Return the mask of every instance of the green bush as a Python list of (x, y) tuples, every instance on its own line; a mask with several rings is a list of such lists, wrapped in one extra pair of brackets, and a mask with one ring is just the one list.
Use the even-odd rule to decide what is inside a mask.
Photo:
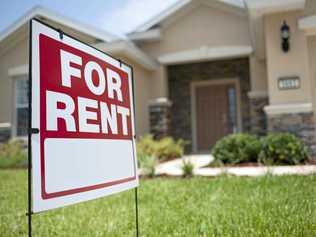
[(138, 162), (139, 166), (142, 170), (143, 174), (144, 175), (152, 177), (156, 176), (155, 175), (155, 168), (158, 163), (157, 158), (154, 156), (143, 155), (139, 155), (138, 158)]
[(25, 149), (25, 144), (23, 141), (19, 140), (15, 140), (7, 143), (3, 144), (0, 145), (0, 168), (23, 168), (27, 167), (27, 154)]
[(308, 160), (309, 154), (307, 147), (303, 143), (303, 142), (293, 135), (288, 133), (274, 133), (276, 134), (271, 134), (261, 139), (261, 151), (259, 155), (259, 162), (268, 165), (276, 164), (277, 165), (293, 165), (301, 163)]
[(213, 155), (216, 163), (231, 164), (236, 164), (246, 162), (257, 162), (258, 156), (260, 149), (260, 141), (256, 136), (247, 134), (233, 134), (223, 138), (216, 142), (216, 143), (212, 150)]
[(152, 156), (156, 157), (159, 161), (164, 161), (176, 158), (179, 158), (183, 156), (184, 149), (185, 143), (184, 141), (180, 139), (176, 141), (172, 138), (170, 137), (166, 137), (162, 139), (158, 140), (154, 140), (152, 136), (150, 135), (146, 135), (139, 140), (137, 144), (137, 149), (138, 157), (143, 156)]

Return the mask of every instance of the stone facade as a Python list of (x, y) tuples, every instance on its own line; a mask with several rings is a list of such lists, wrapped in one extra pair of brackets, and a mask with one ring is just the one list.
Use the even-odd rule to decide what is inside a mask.
[[(176, 138), (181, 138), (190, 142), (192, 142), (191, 118), (191, 93), (190, 86), (193, 81), (213, 80), (217, 79), (238, 78), (240, 84), (241, 104), (242, 129), (244, 132), (251, 131), (250, 114), (250, 102), (247, 94), (250, 90), (249, 62), (248, 58), (242, 58), (240, 59), (235, 59), (206, 62), (168, 66), (167, 69), (169, 97), (172, 102), (170, 122), (170, 135)], [(188, 145), (187, 149), (188, 153), (191, 149), (191, 145)]]
[(9, 140), (11, 136), (11, 127), (0, 127), (0, 143), (1, 143), (5, 142)]
[(161, 138), (169, 135), (170, 123), (170, 112), (171, 102), (166, 98), (158, 98), (158, 99), (151, 101), (149, 105), (150, 121), (150, 133), (155, 137), (153, 138), (159, 139)]
[(311, 113), (302, 113), (288, 114), (268, 115), (268, 132), (288, 132), (293, 134), (300, 138), (311, 150), (311, 154), (314, 158), (316, 155), (316, 138), (315, 133), (316, 125), (316, 121), (314, 113), (310, 112)]
[(262, 136), (266, 135), (267, 131), (267, 119), (266, 115), (264, 111), (264, 107), (269, 104), (268, 99), (268, 97), (253, 97), (255, 98), (250, 98), (250, 105), (251, 125), (251, 133), (261, 136)]

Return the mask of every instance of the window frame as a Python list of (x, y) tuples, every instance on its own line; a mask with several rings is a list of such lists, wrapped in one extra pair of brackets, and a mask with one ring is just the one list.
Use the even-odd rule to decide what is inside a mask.
[(27, 139), (28, 135), (27, 133), (24, 135), (18, 135), (18, 111), (16, 110), (23, 108), (29, 109), (28, 100), (27, 98), (27, 102), (24, 104), (19, 104), (17, 94), (18, 96), (18, 90), (17, 83), (22, 81), (22, 80), (26, 82), (27, 84), (27, 89), (26, 96), (28, 96), (28, 74), (21, 74), (23, 75), (19, 75), (13, 78), (13, 97), (14, 95), (13, 102), (14, 107), (13, 110), (13, 120), (12, 137), (15, 138), (23, 139)]

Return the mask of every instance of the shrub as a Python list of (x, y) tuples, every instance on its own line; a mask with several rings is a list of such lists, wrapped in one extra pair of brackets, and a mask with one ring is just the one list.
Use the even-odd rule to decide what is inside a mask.
[(183, 177), (192, 177), (193, 175), (194, 165), (188, 160), (183, 159), (183, 163), (181, 168), (183, 172)]
[(25, 147), (25, 143), (23, 141), (19, 140), (13, 140), (9, 142), (4, 144), (0, 144), (0, 168), (23, 168), (27, 167), (27, 154), (24, 148)]
[(154, 154), (155, 152), (155, 148), (156, 144), (151, 135), (145, 135), (138, 140), (137, 145), (137, 153), (138, 159), (142, 159), (145, 156), (150, 156)]
[(159, 160), (168, 160), (182, 157), (184, 152), (184, 147), (185, 143), (182, 139), (176, 140), (170, 137), (166, 137), (158, 141), (155, 153)]
[(274, 134), (270, 134), (260, 140), (262, 145), (261, 151), (259, 155), (259, 162), (264, 163), (262, 164), (270, 165), (274, 164), (279, 165), (285, 164), (286, 165), (293, 165), (301, 163), (308, 160), (309, 153), (307, 147), (303, 143), (303, 142), (293, 135), (288, 133), (276, 133)]
[(158, 162), (157, 163), (157, 158), (153, 156), (143, 155), (139, 155), (138, 158), (139, 167), (142, 169), (144, 175), (152, 177), (156, 176), (155, 175), (155, 168)]
[(260, 141), (256, 136), (247, 134), (233, 134), (223, 138), (216, 142), (216, 143), (212, 150), (212, 153), (215, 159), (215, 162), (220, 163), (226, 164), (227, 163), (232, 164), (236, 164), (244, 162), (257, 162), (258, 156), (260, 149)]
[(144, 156), (144, 155), (156, 157), (159, 161), (163, 161), (172, 159), (182, 157), (184, 150), (185, 143), (184, 141), (180, 139), (176, 141), (172, 138), (170, 137), (166, 137), (159, 140), (154, 140), (152, 136), (150, 135), (146, 135), (139, 140), (137, 144), (137, 148), (138, 156)]

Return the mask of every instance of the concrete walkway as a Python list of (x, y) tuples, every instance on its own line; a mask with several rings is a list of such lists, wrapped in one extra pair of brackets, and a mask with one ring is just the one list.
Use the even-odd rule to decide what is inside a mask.
[(155, 173), (158, 175), (160, 175), (181, 176), (183, 174), (182, 170), (183, 160), (184, 159), (187, 162), (191, 162), (193, 165), (195, 170), (206, 166), (212, 162), (214, 158), (210, 155), (202, 155), (198, 154), (200, 155), (193, 155), (185, 156), (181, 159), (178, 159), (162, 163), (157, 166)]
[(278, 166), (266, 167), (262, 166), (256, 167), (227, 167), (215, 168), (205, 167), (215, 158), (210, 155), (189, 155), (191, 156), (186, 156), (182, 159), (178, 159), (163, 163), (159, 164), (156, 168), (156, 175), (182, 176), (183, 173), (181, 168), (183, 164), (183, 159), (192, 163), (194, 167), (194, 175), (205, 176), (216, 176), (224, 174), (232, 175), (237, 176), (260, 176), (268, 174), (277, 175), (285, 175), (289, 174), (306, 175), (316, 173), (316, 165), (287, 166)]
[(213, 168), (203, 168), (194, 170), (194, 174), (196, 175), (205, 176), (217, 176), (223, 174), (225, 174), (237, 176), (251, 176), (253, 177), (260, 176), (268, 174), (277, 175), (294, 175), (292, 174), (301, 175), (307, 175), (311, 174), (316, 173), (316, 165), (304, 165), (300, 166), (284, 166), (262, 167), (235, 167)]

